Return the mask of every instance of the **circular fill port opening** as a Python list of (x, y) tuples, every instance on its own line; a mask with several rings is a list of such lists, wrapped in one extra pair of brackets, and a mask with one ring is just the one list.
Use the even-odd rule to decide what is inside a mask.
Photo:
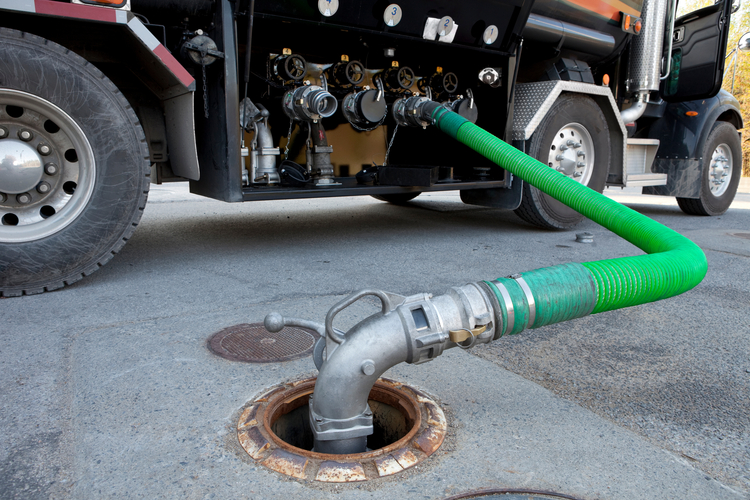
[(364, 481), (394, 474), (420, 463), (436, 451), (443, 442), (448, 427), (444, 413), (432, 399), (418, 390), (388, 379), (380, 379), (372, 389), (368, 402), (373, 413), (373, 434), (368, 437), (368, 451), (364, 453), (340, 455), (312, 452), (314, 438), (309, 422), (309, 399), (314, 390), (315, 378), (278, 386), (252, 402), (244, 410), (238, 422), (238, 437), (241, 445), (252, 458), (268, 468), (295, 478), (328, 482), (345, 482)]

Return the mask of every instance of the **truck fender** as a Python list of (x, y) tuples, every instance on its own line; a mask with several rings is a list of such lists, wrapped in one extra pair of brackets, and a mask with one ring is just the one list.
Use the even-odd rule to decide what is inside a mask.
[[(62, 22), (66, 19), (92, 23), (109, 24), (115, 28), (124, 29), (128, 35), (127, 39), (142, 65), (143, 77), (149, 81), (149, 89), (163, 102), (167, 142), (172, 145), (169, 149), (172, 168), (175, 174), (189, 179), (198, 180), (200, 175), (195, 137), (195, 127), (193, 111), (193, 96), (196, 86), (194, 78), (134, 14), (126, 10), (68, 3), (46, 0), (27, 0), (22, 2), (0, 1), (0, 12), (6, 11), (19, 16), (34, 16), (39, 18), (37, 35), (44, 37), (43, 27), (49, 22)], [(57, 41), (63, 45), (65, 41)]]
[(726, 121), (733, 124), (738, 130), (743, 127), (738, 101), (728, 92), (721, 90), (716, 96), (702, 100), (668, 104), (663, 116), (652, 125), (649, 131), (649, 138), (660, 139), (660, 145), (651, 171), (655, 173), (665, 173), (669, 176), (665, 186), (652, 186), (643, 188), (643, 194), (670, 196), (697, 199), (700, 195), (702, 160), (701, 156), (703, 147), (714, 124), (718, 121)]
[(516, 90), (511, 138), (515, 140), (525, 141), (529, 140), (560, 94), (564, 92), (588, 95), (593, 98), (602, 111), (606, 119), (610, 134), (611, 153), (610, 160), (610, 169), (606, 184), (618, 184), (623, 182), (623, 163), (626, 153), (627, 132), (621, 119), (619, 110), (609, 87), (579, 82), (557, 80), (520, 84), (516, 84)]

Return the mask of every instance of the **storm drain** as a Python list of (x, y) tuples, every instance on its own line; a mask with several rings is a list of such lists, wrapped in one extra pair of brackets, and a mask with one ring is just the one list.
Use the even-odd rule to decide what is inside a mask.
[(288, 326), (277, 332), (269, 332), (261, 322), (252, 324), (238, 324), (219, 331), (212, 335), (208, 341), (208, 347), (213, 353), (228, 360), (253, 363), (268, 363), (293, 360), (310, 355), (319, 336), (317, 332), (305, 328)]
[(750, 239), (750, 233), (742, 232), (739, 232), (735, 233), (726, 233), (729, 234), (731, 236), (746, 239)]

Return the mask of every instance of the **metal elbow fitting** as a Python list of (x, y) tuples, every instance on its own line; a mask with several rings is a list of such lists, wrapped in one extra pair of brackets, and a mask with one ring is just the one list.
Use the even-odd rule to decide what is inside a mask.
[(315, 121), (332, 116), (336, 111), (338, 107), (338, 102), (335, 97), (322, 87), (315, 85), (307, 85), (289, 91), (284, 95), (283, 102), (283, 109), (286, 115), (294, 120), (303, 121)]
[[(316, 346), (314, 357), (320, 372), (309, 405), (310, 424), (314, 435), (314, 452), (339, 454), (366, 452), (367, 436), (373, 433), (372, 413), (367, 403), (369, 394), (377, 379), (388, 369), (402, 362), (419, 364), (434, 359), (447, 349), (459, 346), (465, 348), (491, 341), (495, 336), (495, 316), (488, 292), (478, 283), (451, 288), (446, 294), (434, 297), (430, 294), (422, 294), (406, 297), (375, 290), (364, 290), (349, 297), (332, 308), (327, 316), (325, 325), (316, 325), (316, 331), (325, 330), (325, 335)], [(369, 295), (377, 296), (381, 300), (382, 311), (363, 320), (346, 333), (333, 329), (333, 320), (338, 313), (361, 298)], [(267, 317), (266, 325), (278, 330), (286, 324), (298, 324), (303, 320), (291, 319), (285, 320), (275, 313)]]

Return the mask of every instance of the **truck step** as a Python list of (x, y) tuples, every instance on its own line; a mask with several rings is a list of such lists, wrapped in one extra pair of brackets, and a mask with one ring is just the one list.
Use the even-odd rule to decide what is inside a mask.
[(624, 177), (624, 186), (628, 187), (637, 186), (651, 186), (666, 185), (667, 181), (667, 174), (655, 174), (650, 171), (660, 143), (658, 139), (643, 139), (629, 138), (627, 141), (627, 153), (626, 174)]

